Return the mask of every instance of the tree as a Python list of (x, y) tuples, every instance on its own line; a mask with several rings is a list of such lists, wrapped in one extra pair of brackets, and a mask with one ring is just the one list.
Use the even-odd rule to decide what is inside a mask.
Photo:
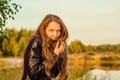
[(2, 34), (3, 28), (6, 24), (7, 21), (10, 17), (12, 20), (15, 20), (14, 15), (16, 15), (16, 14), (19, 10), (21, 7), (20, 5), (15, 3), (10, 0), (1, 0), (0, 3), (0, 36)]
[(120, 44), (117, 44), (115, 47), (115, 52), (119, 52), (120, 54)]
[(68, 44), (68, 50), (72, 53), (77, 53), (86, 52), (86, 46), (79, 40), (74, 40), (76, 41), (72, 41), (70, 44), (69, 46)]
[(22, 29), (19, 31), (13, 28), (11, 29), (5, 28), (3, 32), (3, 34), (4, 35), (0, 36), (0, 57), (1, 57), (5, 56), (3, 57), (14, 56), (12, 57), (21, 56), (21, 58), (24, 54), (24, 51), (27, 44), (28, 40), (33, 32), (34, 31), (30, 30), (29, 31), (25, 29)]

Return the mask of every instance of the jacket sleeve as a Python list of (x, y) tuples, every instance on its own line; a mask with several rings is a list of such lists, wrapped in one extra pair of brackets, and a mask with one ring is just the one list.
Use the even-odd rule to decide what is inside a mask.
[(44, 66), (42, 62), (43, 62), (42, 58), (41, 54), (42, 56), (42, 49), (38, 43), (37, 42), (33, 42), (29, 55), (29, 60), (28, 58), (29, 62), (28, 60), (29, 64), (28, 62), (28, 68), (29, 72), (28, 75), (31, 79), (35, 79), (39, 76), (40, 76), (44, 69)]

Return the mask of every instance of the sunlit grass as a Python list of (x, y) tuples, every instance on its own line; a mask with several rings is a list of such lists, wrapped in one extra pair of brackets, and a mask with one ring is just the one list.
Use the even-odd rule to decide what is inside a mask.
[(22, 68), (12, 68), (8, 69), (0, 69), (0, 80), (21, 80), (22, 74)]
[[(117, 69), (119, 69), (119, 66), (120, 64), (116, 63), (117, 64), (112, 64), (113, 67), (112, 68), (107, 64), (103, 63), (106, 61), (109, 61), (108, 63), (110, 64), (109, 62), (111, 61), (109, 60), (116, 62), (116, 61), (118, 62), (120, 61), (120, 57), (116, 56), (115, 55), (115, 59), (113, 55), (112, 58), (113, 59), (106, 57), (108, 58), (104, 57), (98, 57), (100, 58), (96, 57), (98, 58), (94, 57), (92, 57), (80, 55), (73, 54), (75, 55), (68, 55), (68, 66), (69, 76), (68, 80), (84, 80), (84, 79), (82, 79), (85, 73), (86, 73), (90, 70), (96, 68), (102, 67), (104, 69), (114, 69), (112, 70)], [(5, 65), (10, 66), (6, 64), (8, 63), (6, 63), (2, 61), (1, 63), (0, 61), (0, 80), (21, 80), (23, 71), (23, 68), (1, 68), (4, 67)], [(85, 80), (88, 80), (89, 80), (91, 75), (87, 75), (85, 79)], [(111, 57), (110, 54), (109, 56)], [(94, 80), (96, 80), (95, 78)]]

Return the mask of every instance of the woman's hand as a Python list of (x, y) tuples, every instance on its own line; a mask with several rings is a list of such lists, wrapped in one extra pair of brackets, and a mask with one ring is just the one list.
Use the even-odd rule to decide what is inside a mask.
[(65, 48), (65, 44), (64, 41), (58, 41), (55, 47), (53, 52), (57, 55), (59, 55), (64, 52)]

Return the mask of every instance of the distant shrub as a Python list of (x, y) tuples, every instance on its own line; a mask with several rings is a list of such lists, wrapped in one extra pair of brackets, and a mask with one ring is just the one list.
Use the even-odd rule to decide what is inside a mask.
[(1, 50), (0, 51), (0, 57), (2, 57), (2, 53), (3, 54)]
[(114, 64), (110, 62), (105, 63), (105, 61), (103, 64), (103, 61), (100, 65), (100, 66), (105, 67), (113, 67)]
[(108, 57), (101, 57), (100, 59), (104, 61), (112, 61), (114, 59), (110, 56), (106, 56)]

